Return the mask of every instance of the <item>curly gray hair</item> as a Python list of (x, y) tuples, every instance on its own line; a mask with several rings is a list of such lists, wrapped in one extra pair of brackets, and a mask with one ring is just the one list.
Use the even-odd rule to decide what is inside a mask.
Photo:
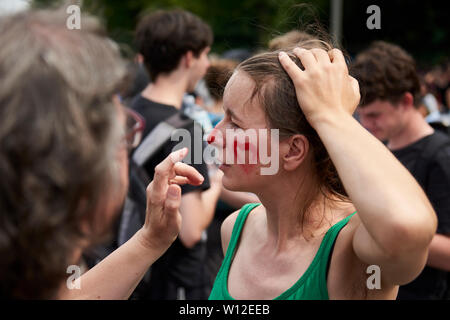
[(107, 38), (96, 18), (83, 16), (81, 22), (82, 30), (70, 30), (66, 28), (67, 13), (60, 9), (31, 11), (0, 18), (0, 177), (0, 290), (0, 296), (18, 298), (53, 298), (66, 273), (74, 248), (89, 235), (80, 227), (83, 220), (93, 227), (106, 186), (115, 186), (119, 180), (114, 175), (117, 147), (120, 140), (120, 129), (111, 96), (118, 90), (126, 70), (116, 46)]

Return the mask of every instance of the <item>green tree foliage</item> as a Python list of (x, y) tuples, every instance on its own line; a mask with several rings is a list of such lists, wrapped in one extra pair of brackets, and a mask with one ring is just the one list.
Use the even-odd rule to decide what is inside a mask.
[[(292, 29), (299, 28), (300, 24), (299, 16), (308, 11), (307, 19), (311, 21), (313, 16), (318, 14), (318, 7), (328, 9), (328, 0), (308, 0), (302, 2), (310, 5), (306, 7), (298, 6), (299, 1), (293, 0), (195, 0), (104, 0), (83, 0), (83, 9), (102, 17), (111, 35), (116, 41), (132, 45), (133, 41), (133, 32), (141, 13), (159, 9), (181, 8), (193, 12), (210, 24), (214, 32), (215, 40), (213, 47), (213, 51), (220, 53), (226, 50), (239, 47), (252, 49), (265, 47), (272, 37)], [(59, 2), (58, 0), (34, 0), (35, 5), (47, 5)]]
[[(83, 0), (83, 9), (103, 18), (112, 38), (133, 48), (133, 31), (141, 13), (158, 9), (181, 8), (193, 12), (210, 24), (214, 32), (215, 40), (212, 51), (220, 54), (226, 50), (234, 48), (246, 48), (255, 50), (265, 47), (271, 38), (292, 29), (304, 29), (319, 22), (326, 30), (329, 26), (330, 12), (330, 0), (125, 0)], [(450, 19), (447, 18), (448, 12), (445, 7), (445, 2), (416, 0), (343, 0), (343, 45), (352, 56), (365, 47), (373, 40), (386, 40), (399, 44), (414, 55), (419, 61), (428, 64), (441, 61), (450, 52)], [(365, 26), (368, 16), (366, 12), (368, 5), (377, 4), (381, 10), (381, 30), (370, 30)], [(35, 5), (48, 5), (61, 0), (33, 0)]]

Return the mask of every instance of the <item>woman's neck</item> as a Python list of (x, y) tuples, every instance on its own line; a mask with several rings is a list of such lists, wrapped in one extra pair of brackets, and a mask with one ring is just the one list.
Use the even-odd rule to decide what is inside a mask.
[(323, 195), (319, 190), (318, 187), (314, 188), (314, 184), (308, 183), (299, 186), (299, 180), (294, 178), (290, 179), (285, 176), (285, 180), (277, 184), (270, 184), (277, 187), (270, 187), (263, 192), (257, 194), (266, 211), (266, 222), (268, 241), (273, 242), (278, 250), (282, 251), (287, 248), (292, 241), (307, 240), (318, 237), (327, 231), (332, 224), (337, 214), (342, 207), (348, 207), (350, 203), (342, 204), (337, 197)]

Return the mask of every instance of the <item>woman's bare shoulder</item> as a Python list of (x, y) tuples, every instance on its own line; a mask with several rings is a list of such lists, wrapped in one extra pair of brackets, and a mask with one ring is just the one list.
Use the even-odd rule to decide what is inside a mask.
[[(224, 254), (225, 255), (228, 245), (230, 241), (234, 226), (241, 209), (235, 211), (228, 216), (226, 218), (223, 222), (221, 228), (221, 232), (222, 246)], [(252, 224), (254, 220), (257, 215), (256, 213), (258, 212), (262, 212), (264, 209), (262, 205), (259, 205), (259, 206), (253, 209), (249, 215), (246, 222), (246, 227)]]

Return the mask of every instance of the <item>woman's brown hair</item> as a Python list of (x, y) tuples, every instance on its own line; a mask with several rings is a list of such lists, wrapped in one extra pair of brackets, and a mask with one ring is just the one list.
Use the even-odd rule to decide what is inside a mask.
[[(284, 70), (278, 59), (279, 50), (263, 53), (254, 56), (241, 63), (236, 70), (245, 72), (254, 82), (255, 86), (250, 99), (256, 98), (264, 111), (269, 125), (273, 128), (279, 129), (280, 138), (287, 137), (297, 134), (302, 134), (309, 140), (310, 150), (313, 154), (313, 173), (316, 177), (317, 185), (315, 189), (311, 189), (306, 201), (303, 205), (301, 216), (304, 218), (304, 214), (321, 192), (326, 198), (334, 197), (344, 201), (348, 201), (348, 197), (334, 165), (326, 149), (315, 130), (311, 127), (299, 106), (294, 85), (288, 74)], [(331, 45), (324, 41), (315, 39), (300, 42), (298, 46), (308, 49), (319, 48), (327, 51), (332, 49)], [(300, 60), (293, 52), (293, 48), (283, 49), (297, 65), (303, 69)]]

